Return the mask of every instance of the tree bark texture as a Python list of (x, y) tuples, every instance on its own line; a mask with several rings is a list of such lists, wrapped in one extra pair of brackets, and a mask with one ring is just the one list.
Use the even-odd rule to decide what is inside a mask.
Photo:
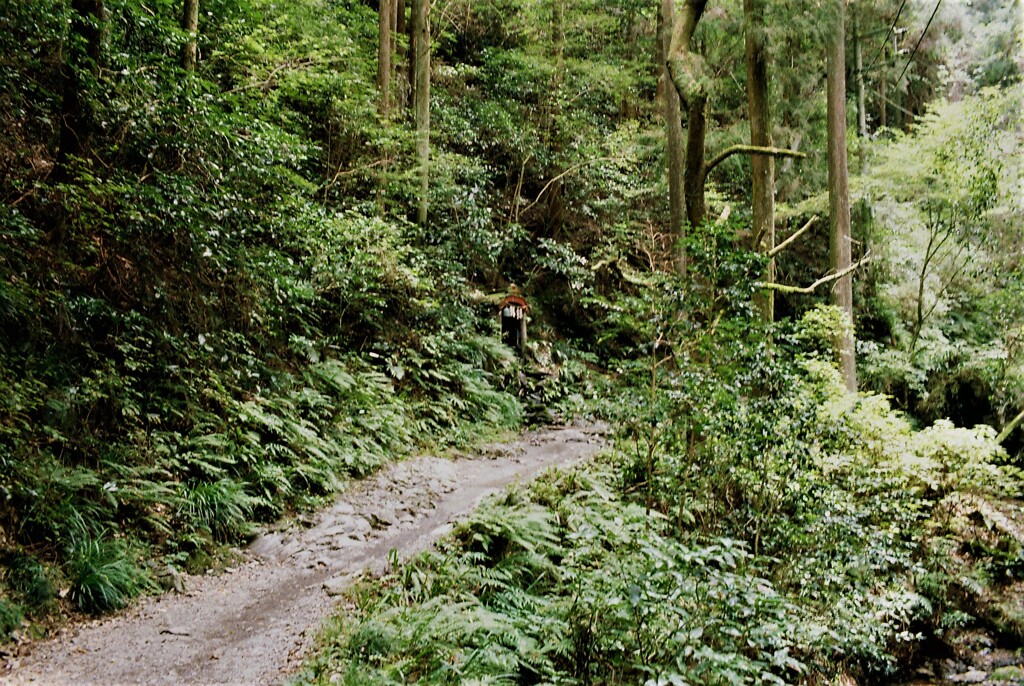
[(390, 60), (393, 74), (397, 69), (396, 64), (398, 60), (397, 53), (398, 21), (399, 5), (398, 0), (390, 0), (389, 17), (390, 51), (391, 49)]
[[(850, 207), (849, 203), (846, 137), (846, 108), (844, 0), (833, 0), (837, 13), (836, 24), (828, 47), (827, 64), (827, 124), (828, 146), (828, 177), (830, 220), (830, 245), (831, 267), (837, 274), (850, 268), (852, 257)], [(842, 336), (838, 343), (840, 368), (844, 382), (848, 390), (856, 392), (857, 384), (853, 335), (851, 330)], [(834, 302), (853, 320), (852, 274), (848, 273), (835, 282), (833, 293)]]
[(379, 20), (378, 61), (377, 84), (380, 94), (380, 113), (386, 116), (390, 109), (392, 37), (391, 28), (393, 17), (393, 0), (379, 0)]
[(189, 72), (195, 71), (198, 57), (198, 46), (197, 42), (198, 36), (199, 0), (184, 0), (181, 22), (181, 27), (188, 35), (182, 50), (182, 67)]
[(684, 0), (674, 19), (667, 61), (667, 67), (673, 84), (688, 115), (687, 128), (687, 141), (683, 181), (687, 220), (692, 227), (703, 223), (705, 215), (705, 159), (706, 107), (708, 98), (707, 69), (703, 57), (690, 49), (691, 40), (707, 4), (706, 0)]
[[(551, 34), (552, 58), (555, 64), (549, 91), (546, 122), (547, 142), (551, 152), (552, 159), (560, 159), (562, 151), (562, 138), (560, 129), (561, 111), (561, 99), (565, 76), (564, 40), (565, 36), (565, 0), (551, 0)], [(552, 182), (547, 198), (546, 212), (547, 216), (546, 221), (550, 235), (557, 238), (561, 233), (564, 222), (563, 184), (561, 177), (556, 177)]]
[(666, 125), (670, 220), (669, 231), (674, 247), (673, 259), (677, 272), (681, 277), (686, 273), (686, 252), (682, 244), (685, 234), (685, 200), (683, 190), (683, 170), (685, 162), (685, 150), (683, 140), (680, 97), (673, 85), (667, 64), (672, 36), (675, 11), (674, 0), (661, 0), (659, 19), (659, 61), (661, 76), (659, 85), (664, 99), (664, 114)]
[(396, 17), (395, 30), (397, 34), (404, 34), (408, 31), (407, 24), (407, 5), (406, 0), (395, 0), (395, 11)]
[(865, 88), (863, 58), (862, 37), (859, 32), (856, 17), (854, 15), (853, 26), (853, 42), (855, 54), (856, 83), (857, 87), (858, 119), (858, 130), (859, 136), (863, 138), (867, 136), (866, 97)]
[[(747, 90), (752, 146), (768, 148), (773, 147), (771, 131), (767, 57), (765, 45), (764, 0), (744, 0), (745, 28), (745, 51), (748, 82)], [(775, 202), (775, 179), (774, 158), (770, 155), (753, 154), (751, 158), (752, 172), (752, 204), (754, 249), (763, 254), (770, 254), (775, 247), (775, 224), (774, 220)], [(769, 290), (759, 295), (756, 303), (765, 321), (772, 321), (774, 317), (774, 294)], [(768, 282), (775, 282), (775, 259), (771, 258), (767, 267), (766, 278)]]
[(420, 225), (426, 225), (428, 213), (429, 177), (430, 167), (430, 78), (431, 74), (430, 57), (430, 0), (413, 0), (412, 29), (414, 40), (411, 50), (415, 61), (413, 99), (417, 145), (417, 155), (420, 167), (420, 195), (417, 220)]
[(416, 61), (417, 57), (416, 53), (417, 31), (417, 17), (420, 11), (421, 0), (410, 0), (410, 14), (407, 27), (408, 49), (408, 81), (409, 95), (408, 104), (411, 110), (415, 113), (415, 93), (416, 71)]

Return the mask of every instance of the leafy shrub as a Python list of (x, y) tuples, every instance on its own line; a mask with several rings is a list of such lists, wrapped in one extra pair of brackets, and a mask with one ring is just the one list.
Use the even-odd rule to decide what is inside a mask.
[(200, 482), (182, 485), (179, 508), (177, 514), (184, 522), (189, 530), (204, 532), (219, 542), (233, 542), (250, 532), (249, 518), (256, 501), (246, 493), (242, 484), (228, 479), (222, 479), (215, 482)]
[(24, 617), (21, 607), (5, 598), (0, 597), (0, 642), (4, 642), (13, 633), (21, 628)]
[(30, 607), (39, 608), (43, 607), (52, 601), (56, 596), (56, 590), (53, 570), (43, 565), (33, 556), (23, 553), (11, 552), (4, 556), (3, 564), (7, 567), (6, 585)]
[(123, 541), (115, 538), (90, 538), (74, 540), (67, 553), (67, 567), (70, 586), (69, 598), (82, 611), (94, 613), (106, 612), (122, 608), (134, 597), (151, 586), (151, 582), (146, 572), (138, 566), (131, 552)]

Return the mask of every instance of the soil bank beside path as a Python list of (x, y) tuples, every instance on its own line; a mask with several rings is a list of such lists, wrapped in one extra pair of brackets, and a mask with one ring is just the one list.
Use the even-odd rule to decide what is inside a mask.
[(259, 536), (245, 552), (243, 561), (219, 574), (184, 578), (184, 592), (145, 599), (125, 613), (69, 629), (53, 639), (40, 643), (9, 672), (0, 671), (0, 683), (14, 685), (87, 686), (215, 684), (262, 685), (282, 683), (306, 655), (323, 621), (333, 612), (333, 596), (344, 590), (350, 577), (367, 568), (382, 571), (393, 548), (404, 558), (424, 550), (451, 528), (451, 522), (471, 511), (483, 498), (518, 480), (526, 481), (544, 469), (591, 457), (602, 445), (601, 430), (589, 427), (547, 428), (523, 435), (518, 441), (486, 447), (473, 459), (446, 460), (433, 457), (420, 457), (392, 465), (365, 480), (357, 482), (303, 528), (300, 524)]

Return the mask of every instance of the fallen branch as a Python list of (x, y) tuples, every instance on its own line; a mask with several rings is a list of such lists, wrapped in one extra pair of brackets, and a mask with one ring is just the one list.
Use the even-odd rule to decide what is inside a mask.
[(759, 282), (755, 283), (755, 287), (771, 290), (782, 293), (810, 295), (820, 286), (837, 280), (845, 276), (864, 264), (870, 262), (870, 255), (865, 255), (861, 260), (836, 273), (822, 277), (809, 286), (805, 287), (787, 286), (782, 284)]
[(1024, 411), (1021, 411), (1017, 416), (1013, 418), (999, 434), (996, 438), (997, 443), (1003, 443), (1024, 420)]
[(774, 258), (784, 250), (798, 238), (811, 228), (819, 218), (816, 214), (802, 227), (785, 240), (780, 243), (768, 253), (768, 258)]
[(705, 179), (714, 168), (730, 157), (736, 154), (767, 155), (774, 157), (784, 157), (805, 159), (808, 154), (797, 151), (782, 148), (758, 146), (742, 144), (737, 144), (727, 148), (710, 160), (706, 165), (704, 171)]

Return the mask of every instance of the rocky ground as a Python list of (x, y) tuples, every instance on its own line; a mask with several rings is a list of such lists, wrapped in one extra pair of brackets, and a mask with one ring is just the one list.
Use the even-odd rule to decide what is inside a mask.
[(384, 569), (392, 550), (404, 558), (427, 548), (450, 528), (452, 521), (472, 510), (481, 499), (515, 481), (529, 479), (543, 469), (592, 456), (602, 446), (601, 431), (593, 427), (547, 429), (529, 433), (512, 443), (490, 446), (472, 458), (449, 460), (426, 456), (393, 465), (369, 479), (355, 483), (330, 508), (311, 518), (268, 530), (238, 555), (238, 564), (205, 576), (179, 576), (167, 569), (164, 580), (175, 591), (147, 599), (122, 614), (64, 630), (59, 636), (31, 647), (0, 671), (0, 683), (65, 685), (280, 684), (307, 653), (321, 623), (332, 612), (334, 596), (342, 592), (356, 573)]

